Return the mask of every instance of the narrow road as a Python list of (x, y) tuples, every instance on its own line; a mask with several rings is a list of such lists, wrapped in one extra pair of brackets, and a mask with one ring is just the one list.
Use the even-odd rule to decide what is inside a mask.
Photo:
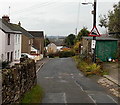
[(113, 105), (117, 105), (116, 103), (117, 100), (110, 96), (105, 90), (105, 89), (98, 84), (94, 82), (90, 79), (84, 76), (83, 75), (76, 67), (74, 62), (72, 58), (54, 58), (56, 59), (52, 59), (45, 64), (40, 70), (37, 74), (38, 80), (38, 84), (39, 84), (44, 88), (45, 92), (45, 96), (43, 100), (43, 103), (64, 103), (67, 105), (70, 103), (93, 103), (93, 105), (98, 105), (98, 103), (108, 103), (108, 105), (110, 105), (111, 102), (112, 104)]

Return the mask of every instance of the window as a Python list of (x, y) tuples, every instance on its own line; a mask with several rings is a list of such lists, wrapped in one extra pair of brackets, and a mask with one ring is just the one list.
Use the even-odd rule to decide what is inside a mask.
[(18, 49), (18, 59), (19, 57), (20, 53), (19, 55), (20, 51)]
[(18, 45), (20, 42), (20, 35), (18, 35)]
[(29, 46), (31, 44), (31, 40), (29, 40)]
[(17, 36), (16, 34), (15, 39), (16, 45), (17, 43)]
[(10, 34), (8, 34), (8, 45), (10, 45)]

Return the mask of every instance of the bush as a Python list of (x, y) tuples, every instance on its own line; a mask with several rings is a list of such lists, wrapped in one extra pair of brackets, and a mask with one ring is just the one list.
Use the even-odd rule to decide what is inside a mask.
[(9, 66), (9, 62), (8, 61), (4, 61), (3, 63), (2, 61), (2, 69), (4, 69)]
[[(101, 69), (101, 65), (100, 65), (93, 63), (90, 62), (90, 64), (87, 60), (83, 60), (80, 56), (77, 56), (73, 57), (77, 65), (77, 68), (81, 70), (86, 76), (93, 75), (104, 75), (104, 73), (107, 73), (105, 70)], [(83, 55), (82, 57), (84, 58)]]
[(67, 57), (71, 57), (75, 55), (75, 53), (71, 51), (61, 51), (63, 52), (59, 52), (59, 56), (60, 58)]

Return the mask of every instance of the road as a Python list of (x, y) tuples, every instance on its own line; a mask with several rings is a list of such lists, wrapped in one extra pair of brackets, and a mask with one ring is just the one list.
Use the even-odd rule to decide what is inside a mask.
[(70, 103), (93, 103), (93, 105), (98, 105), (98, 103), (106, 103), (109, 105), (111, 104), (109, 103), (114, 103), (111, 105), (117, 105), (117, 99), (109, 95), (103, 87), (90, 79), (86, 77), (77, 69), (75, 64), (72, 58), (57, 58), (49, 60), (38, 72), (37, 75), (38, 84), (39, 84), (44, 88), (45, 92), (45, 96), (43, 100), (43, 103), (65, 103), (66, 105)]

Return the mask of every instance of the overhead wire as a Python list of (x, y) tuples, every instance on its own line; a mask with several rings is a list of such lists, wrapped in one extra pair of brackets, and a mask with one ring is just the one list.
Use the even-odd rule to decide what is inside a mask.
[[(56, 3), (54, 1), (51, 2), (49, 1), (49, 2), (45, 2), (41, 4), (34, 5), (27, 8), (25, 8), (21, 10), (16, 11), (14, 13), (16, 15), (16, 14), (19, 14), (23, 12), (25, 13), (25, 12), (29, 12), (30, 10), (33, 10), (37, 8), (41, 8), (46, 6), (48, 6)], [(29, 10), (29, 11), (28, 11)]]

